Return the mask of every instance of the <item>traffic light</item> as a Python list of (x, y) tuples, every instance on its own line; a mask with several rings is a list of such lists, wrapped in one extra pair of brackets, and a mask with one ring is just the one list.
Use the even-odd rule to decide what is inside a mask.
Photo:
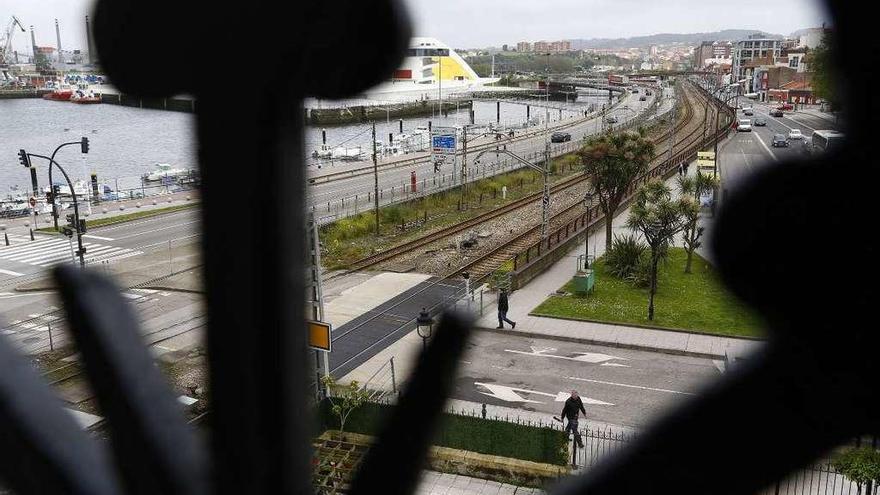
[(87, 232), (86, 221), (85, 219), (80, 219), (79, 222), (79, 230), (78, 230), (80, 234), (84, 234)]
[(20, 162), (24, 167), (29, 168), (31, 166), (29, 157), (25, 150), (24, 149), (20, 149), (18, 153)]
[(89, 151), (89, 141), (87, 137), (82, 137), (81, 144), (81, 152), (86, 155)]
[(47, 204), (53, 204), (54, 195), (52, 191), (47, 191), (46, 194), (46, 198)]
[(67, 223), (70, 228), (75, 229), (76, 227), (76, 218), (74, 214), (67, 214), (66, 217)]

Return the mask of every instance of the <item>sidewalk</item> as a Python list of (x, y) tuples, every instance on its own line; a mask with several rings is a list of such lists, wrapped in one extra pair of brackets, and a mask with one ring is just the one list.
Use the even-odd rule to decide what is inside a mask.
[(416, 492), (417, 495), (534, 495), (546, 493), (542, 490), (528, 487), (520, 487), (513, 485), (453, 474), (442, 473), (433, 471), (424, 471)]
[[(746, 355), (760, 347), (763, 342), (755, 340), (630, 326), (622, 324), (609, 324), (533, 316), (529, 313), (571, 279), (576, 270), (578, 256), (584, 254), (584, 247), (580, 246), (573, 249), (563, 258), (546, 271), (521, 288), (510, 295), (508, 318), (518, 323), (515, 330), (505, 329), (504, 333), (512, 333), (533, 337), (545, 337), (594, 344), (722, 359)], [(589, 240), (590, 254), (599, 257), (605, 252), (604, 224), (593, 231)], [(494, 305), (488, 308), (483, 317), (477, 321), (476, 326), (485, 329), (495, 329), (498, 323)], [(617, 215), (613, 223), (614, 234), (625, 234), (630, 231), (624, 226), (628, 215), (628, 209)], [(689, 166), (689, 173), (696, 173), (696, 163)], [(677, 180), (675, 176), (666, 182), (674, 187)], [(701, 248), (697, 253), (706, 256)], [(704, 245), (709, 245), (708, 239), (704, 239)], [(707, 234), (711, 232), (711, 227), (707, 227)]]

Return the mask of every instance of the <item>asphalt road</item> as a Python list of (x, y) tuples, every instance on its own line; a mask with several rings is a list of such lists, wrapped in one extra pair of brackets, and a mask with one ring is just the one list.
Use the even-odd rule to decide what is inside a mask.
[(587, 420), (631, 427), (640, 427), (655, 419), (665, 411), (689, 399), (721, 375), (722, 364), (707, 359), (576, 343), (539, 338), (533, 338), (489, 332), (479, 332), (474, 335), (460, 369), (452, 398), (545, 413), (548, 420), (561, 412), (563, 404), (572, 389), (578, 390), (587, 411)]
[[(310, 185), (308, 203), (314, 206), (319, 219), (354, 213), (352, 203), (357, 196), (361, 209), (371, 206), (367, 196), (374, 190), (374, 178), (372, 174)], [(415, 173), (419, 188), (423, 182), (430, 188), (436, 183), (441, 186), (458, 180), (458, 171), (447, 165), (438, 173), (434, 172), (433, 163), (422, 162), (378, 171), (381, 203), (390, 202), (393, 197), (399, 199), (404, 190), (410, 186), (411, 173)], [(639, 101), (645, 90), (641, 89), (639, 94), (627, 93), (623, 102), (607, 113), (606, 118), (614, 115), (619, 121), (615, 126), (621, 125), (643, 112), (659, 95), (660, 91), (655, 91), (644, 101)], [(545, 138), (542, 133), (532, 137), (498, 141), (508, 150), (530, 160), (537, 155), (543, 157)], [(506, 156), (495, 157), (494, 153), (487, 153), (478, 164), (474, 163), (475, 153), (469, 153), (469, 177), (482, 177), (505, 171), (491, 168), (502, 161)], [(572, 143), (602, 131), (602, 118), (593, 118), (560, 130), (571, 134)], [(358, 167), (370, 166), (369, 163), (359, 162), (355, 164), (326, 167), (322, 170), (310, 170), (308, 177), (312, 178)], [(471, 148), (483, 144), (495, 142), (493, 138), (487, 137), (477, 138), (472, 136), (469, 142)], [(555, 156), (567, 150), (571, 143), (551, 144), (551, 153)], [(347, 203), (347, 210), (341, 203), (344, 198)], [(393, 196), (391, 190), (392, 186), (397, 188)]]
[[(738, 119), (747, 118), (753, 121), (757, 116), (767, 121), (766, 126), (752, 126), (752, 132), (737, 132), (732, 135), (731, 139), (722, 144), (719, 150), (718, 165), (722, 182), (722, 188), (731, 191), (754, 173), (764, 167), (772, 166), (792, 160), (805, 158), (802, 148), (803, 142), (810, 139), (814, 131), (832, 129), (839, 130), (839, 126), (828, 120), (799, 112), (785, 112), (783, 117), (771, 117), (768, 112), (777, 105), (753, 103), (755, 116), (745, 116), (740, 109), (737, 113)], [(789, 147), (772, 147), (773, 134), (782, 134), (787, 137), (791, 129), (799, 129), (804, 136), (804, 140), (791, 140)]]

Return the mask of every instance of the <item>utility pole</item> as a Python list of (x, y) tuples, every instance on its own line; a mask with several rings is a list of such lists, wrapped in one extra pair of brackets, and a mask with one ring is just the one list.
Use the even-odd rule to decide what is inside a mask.
[(550, 158), (549, 123), (549, 99), (550, 69), (549, 62), (551, 54), (547, 53), (547, 72), (545, 88), (546, 92), (545, 123), (545, 147), (543, 173), (542, 219), (541, 230), (541, 238), (546, 240), (548, 233), (548, 220), (550, 201), (549, 180)]
[(372, 146), (373, 150), (372, 157), (374, 172), (374, 202), (376, 235), (378, 238), (380, 231), (379, 208), (379, 199), (378, 176), (377, 158), (375, 122), (372, 123), (372, 139), (373, 143)]
[(676, 105), (675, 96), (673, 93), (672, 100), (672, 106), (673, 104), (672, 113), (672, 117), (670, 123), (670, 137), (669, 158), (670, 162), (672, 160), (674, 151), (675, 143), (675, 132), (676, 110)]
[(462, 144), (463, 142), (463, 152), (461, 170), (460, 174), (462, 183), (461, 188), (461, 202), (463, 206), (467, 204), (467, 150), (468, 152), (467, 143), (467, 133), (468, 127), (466, 124), (463, 128)]
[[(324, 322), (323, 289), (323, 284), (321, 271), (320, 246), (318, 226), (313, 212), (309, 212), (307, 230), (309, 261), (310, 288), (311, 320), (320, 322)], [(323, 351), (315, 350), (316, 364), (316, 388), (320, 390), (321, 377), (329, 376), (329, 353)]]

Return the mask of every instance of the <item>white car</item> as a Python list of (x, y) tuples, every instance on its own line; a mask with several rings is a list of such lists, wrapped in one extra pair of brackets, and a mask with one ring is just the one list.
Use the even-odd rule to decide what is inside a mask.
[(737, 129), (736, 127), (737, 132), (751, 132), (751, 120), (749, 119), (740, 119), (738, 122)]
[(800, 140), (804, 138), (804, 136), (801, 132), (800, 129), (791, 129), (788, 135), (788, 139), (793, 140)]

